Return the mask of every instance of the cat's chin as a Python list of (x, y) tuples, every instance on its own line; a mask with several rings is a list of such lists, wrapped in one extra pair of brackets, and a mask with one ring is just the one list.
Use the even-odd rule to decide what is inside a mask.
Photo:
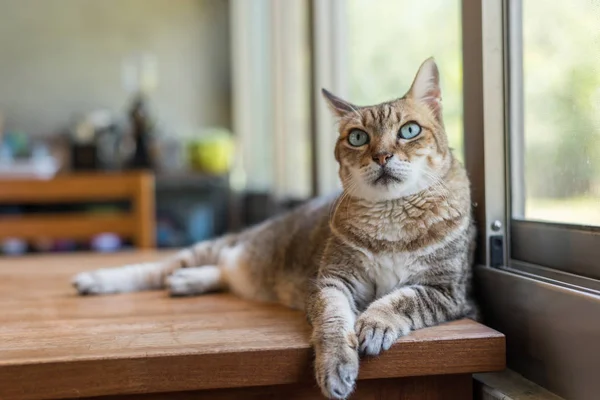
[(387, 188), (392, 186), (393, 185), (402, 185), (404, 182), (404, 180), (384, 171), (384, 172), (379, 175), (373, 182), (372, 185), (375, 187), (382, 187)]
[(410, 188), (406, 183), (395, 180), (390, 180), (385, 182), (380, 181), (371, 183), (369, 184), (361, 185), (350, 193), (351, 196), (365, 201), (376, 203), (386, 201), (396, 200), (405, 197), (418, 193)]
[(354, 198), (374, 203), (396, 200), (414, 195), (428, 188), (424, 185), (425, 181), (423, 179), (419, 179), (412, 177), (406, 180), (391, 176), (385, 176), (383, 175), (374, 180), (358, 182), (354, 185), (349, 186), (353, 189), (346, 191)]

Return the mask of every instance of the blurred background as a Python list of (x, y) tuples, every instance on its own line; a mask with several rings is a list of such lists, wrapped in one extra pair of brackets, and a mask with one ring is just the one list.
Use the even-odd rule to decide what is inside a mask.
[[(462, 161), (463, 143), (461, 26), (461, 2), (457, 0), (335, 0), (327, 1), (291, 0), (0, 0), (0, 250), (5, 254), (82, 250), (111, 251), (132, 246), (179, 247), (256, 223), (316, 196), (339, 190), (333, 147), (336, 136), (335, 122), (319, 97), (321, 86), (362, 106), (403, 96), (422, 60), (434, 55), (441, 71), (446, 128), (454, 152)], [(600, 225), (600, 167), (592, 161), (600, 156), (600, 58), (572, 41), (598, 47), (600, 39), (594, 2), (580, 0), (572, 2), (529, 0), (523, 2), (523, 78), (524, 127), (521, 169), (516, 172), (521, 189), (516, 202), (523, 218)]]

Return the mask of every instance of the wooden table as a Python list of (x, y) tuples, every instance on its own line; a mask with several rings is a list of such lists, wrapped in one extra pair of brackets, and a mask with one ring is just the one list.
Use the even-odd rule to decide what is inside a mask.
[[(155, 259), (163, 255), (152, 252), (107, 255), (88, 254), (32, 257), (0, 260), (0, 400), (53, 399), (116, 395), (113, 399), (307, 399), (322, 398), (312, 375), (309, 327), (302, 313), (278, 306), (247, 302), (227, 294), (171, 299), (162, 291), (97, 297), (77, 297), (69, 282), (74, 273), (87, 269)], [(417, 399), (462, 400), (471, 398), (471, 373), (502, 370), (505, 365), (505, 342), (502, 334), (470, 320), (463, 320), (415, 332), (401, 340), (381, 356), (362, 360), (357, 390), (351, 399)]]

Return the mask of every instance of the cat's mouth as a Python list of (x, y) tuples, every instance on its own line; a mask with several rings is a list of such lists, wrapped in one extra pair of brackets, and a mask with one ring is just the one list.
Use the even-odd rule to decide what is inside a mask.
[(373, 182), (374, 185), (380, 184), (386, 186), (393, 183), (402, 183), (402, 180), (392, 175), (384, 169), (383, 168), (381, 172), (379, 175)]

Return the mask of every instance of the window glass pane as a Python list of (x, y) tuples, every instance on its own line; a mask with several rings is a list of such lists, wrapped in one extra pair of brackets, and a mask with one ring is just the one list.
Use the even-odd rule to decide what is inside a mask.
[(455, 154), (462, 160), (463, 149), (462, 96), (461, 0), (431, 0), (418, 2), (409, 0), (348, 0), (349, 23), (348, 30), (350, 99), (353, 103), (364, 105), (377, 103), (402, 96), (408, 89), (420, 64), (427, 58), (434, 56), (440, 70), (446, 130)]
[(523, 143), (524, 151), (518, 156), (524, 171), (513, 171), (514, 180), (523, 182), (523, 193), (516, 193), (523, 203), (515, 217), (543, 221), (600, 226), (600, 2), (593, 0), (523, 0), (522, 5), (523, 109), (523, 137), (515, 138)]

